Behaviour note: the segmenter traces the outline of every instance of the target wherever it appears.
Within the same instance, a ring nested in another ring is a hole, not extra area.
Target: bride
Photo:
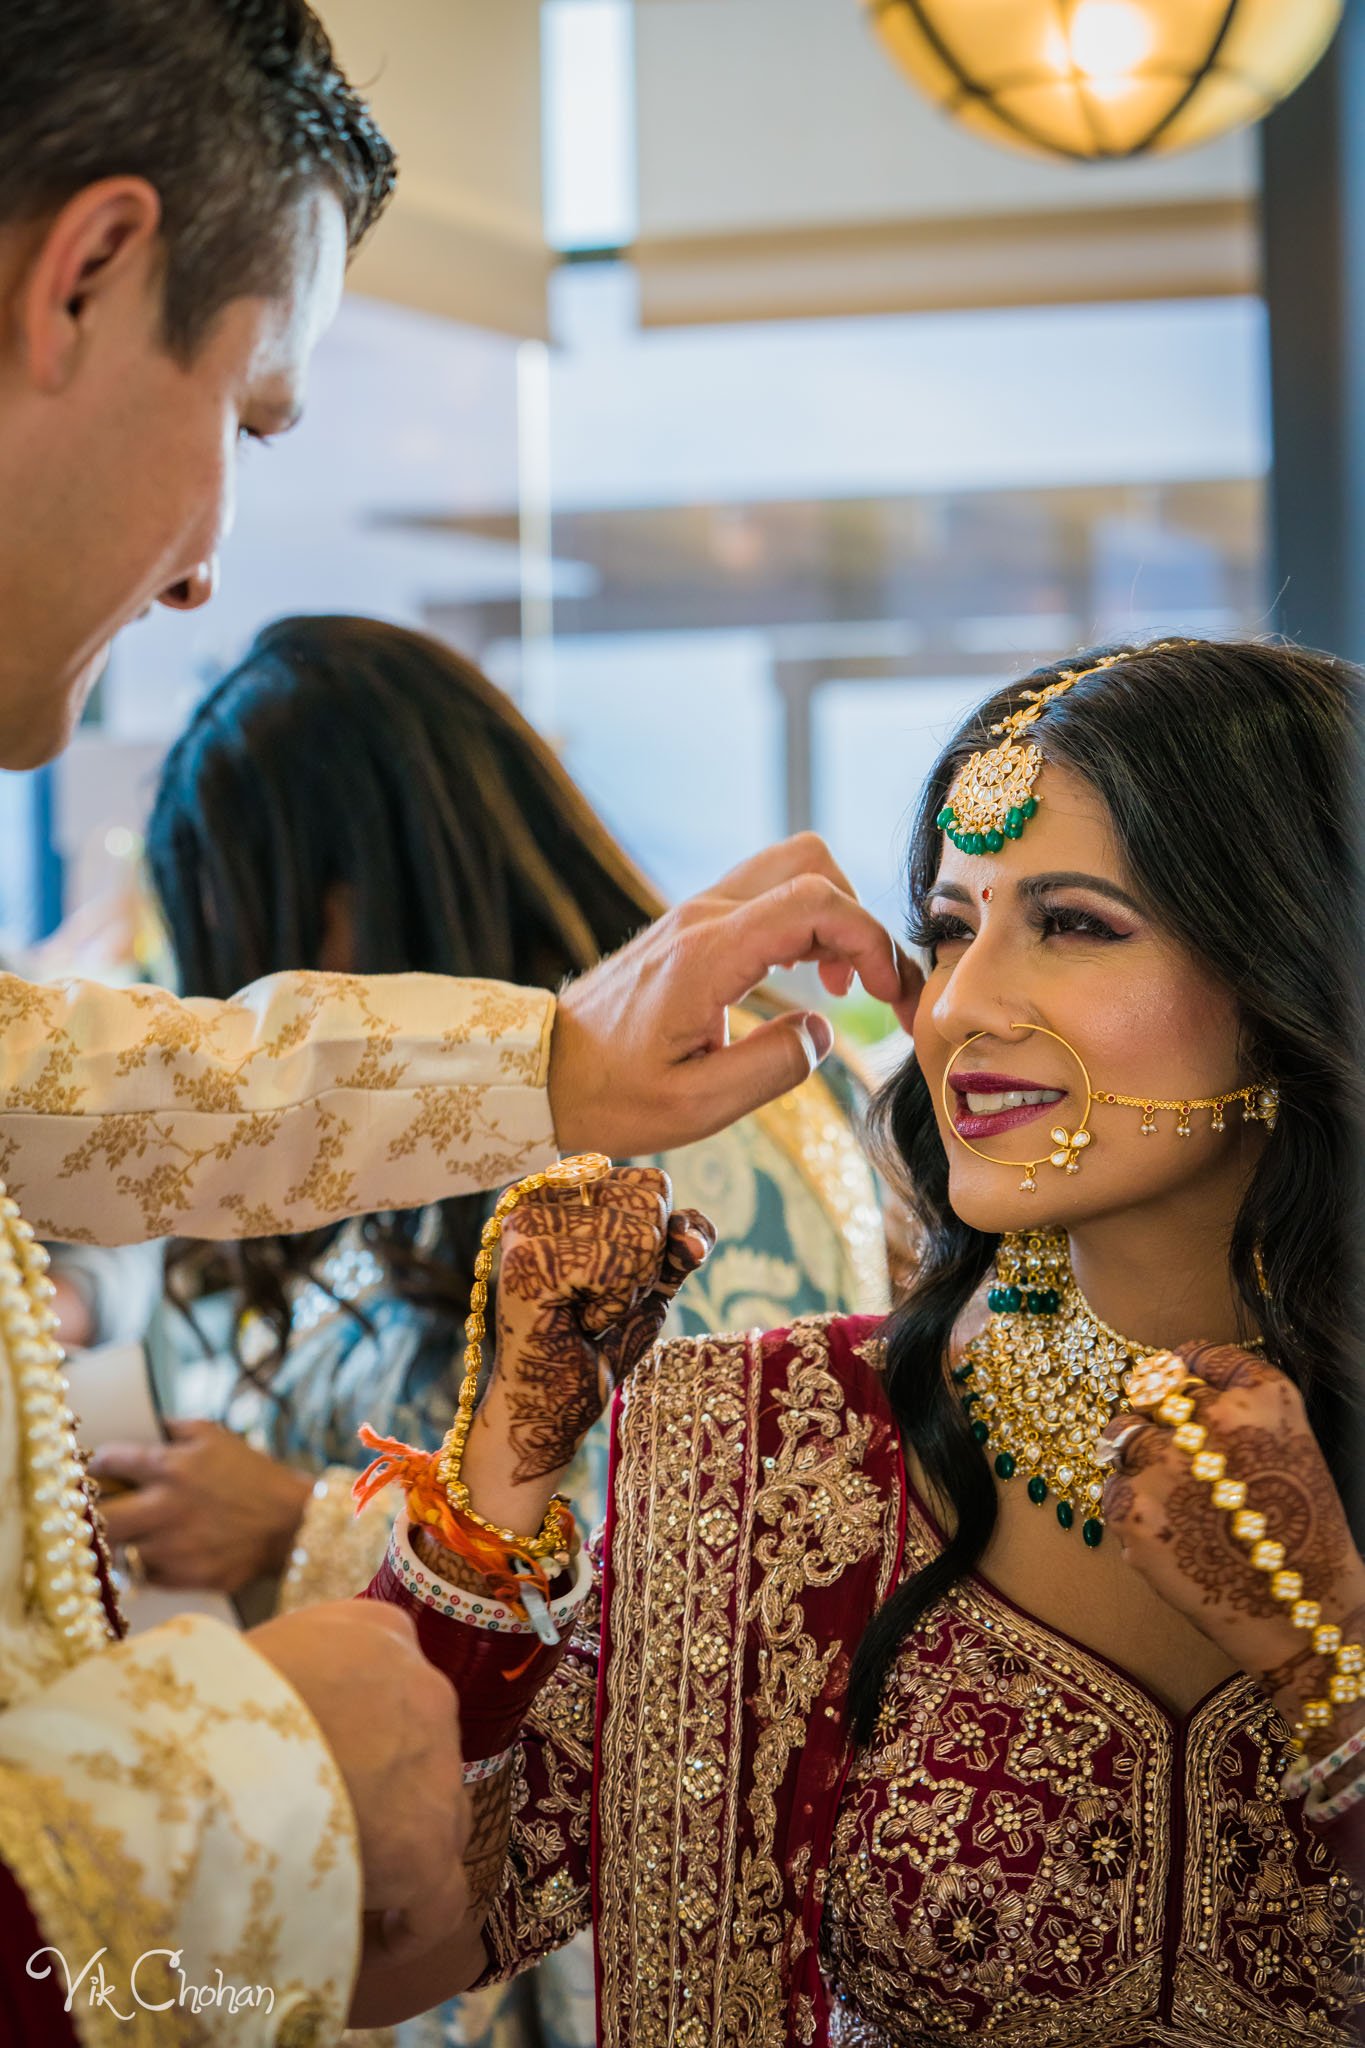
[[[475,1295],[467,1402],[438,1463],[384,1444],[372,1483],[397,1476],[409,1500],[373,1593],[414,1607],[427,1651],[462,1685],[478,1913],[417,1971],[401,1971],[358,2019],[380,2020],[529,1963],[592,1919],[597,1940],[600,2038],[610,2046],[821,2043],[928,2048],[952,2040],[1174,2048],[1346,2043],[1361,2015],[1365,1584],[1357,1471],[1358,825],[1351,775],[1360,677],[1345,664],[1289,647],[1176,641],[1087,657],[996,692],[946,747],[922,799],[910,861],[911,919],[931,964],[909,1058],[882,1101],[883,1126],[923,1228],[917,1277],[892,1318],[813,1319],[773,1333],[649,1345],[671,1293],[710,1247],[704,1218],[670,1214],[664,1176],[587,1161],[503,1200],[496,1371],[470,1428],[483,1296]],[[552,1490],[611,1386],[619,1385],[606,1531],[582,1554]]]

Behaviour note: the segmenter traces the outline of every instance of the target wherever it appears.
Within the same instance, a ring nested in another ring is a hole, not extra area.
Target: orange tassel
[[[540,1560],[519,1544],[508,1544],[453,1509],[438,1474],[440,1453],[420,1451],[395,1439],[382,1437],[366,1423],[359,1428],[360,1441],[379,1455],[357,1476],[352,1489],[357,1514],[390,1484],[402,1486],[410,1521],[429,1530],[446,1549],[472,1563],[488,1583],[490,1592],[510,1607],[523,1620],[528,1620],[521,1593],[526,1584],[534,1585],[549,1608],[551,1583]],[[512,1560],[526,1567],[518,1573]]]

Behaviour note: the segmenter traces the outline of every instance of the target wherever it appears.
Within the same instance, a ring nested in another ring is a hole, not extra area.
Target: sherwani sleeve
[[[323,2048],[343,2027],[359,1945],[361,1884],[353,1815],[346,1789],[313,1720],[292,1688],[233,1632],[207,1619],[185,1617],[93,1656],[0,1714],[0,1857],[31,1915],[0,1937],[0,2015],[8,2002],[29,2018],[41,2010],[44,2024],[13,2036],[17,2048],[57,2048],[69,2023],[83,2048],[193,2037],[216,2048]],[[238,1995],[234,2005],[218,2000],[192,2018],[184,1989],[221,1983]],[[91,1997],[101,1980],[109,1987],[107,2004]],[[41,1938],[17,1952],[36,1924]]]
[[[354,1212],[416,1207],[454,1193],[493,1187],[545,1163],[555,1152],[546,1090],[552,998],[488,982],[300,975],[263,980],[229,1003],[182,1002],[159,990],[78,984],[39,987],[0,976],[0,1175],[40,1236],[111,1244],[178,1233],[223,1238],[303,1230]],[[117,1644],[53,1678],[0,1667],[0,1859],[43,1937],[77,1973],[102,1948],[110,1999],[91,2001],[88,1981],[66,2015],[59,1976],[37,1983],[11,1949],[30,1920],[11,1915],[0,1948],[0,2016],[46,2001],[42,2043],[59,2043],[70,2026],[84,2048],[162,2040],[177,2018],[123,2020],[139,1955],[177,1950],[192,1984],[268,1988],[272,2004],[199,2011],[195,2038],[239,2048],[286,2041],[294,2048],[333,2040],[343,2022],[358,1950],[361,1875],[350,1801],[327,1747],[301,1700],[247,1641],[212,1623],[193,1619]],[[7,1561],[0,1601],[12,1636],[23,1608],[15,1550],[26,1472],[10,1380],[20,1362],[0,1356],[0,1553]],[[151,1962],[139,1988],[148,1999],[175,1994],[166,1962]]]
[[[0,1175],[41,1237],[116,1244],[174,1234],[212,1238],[270,1235],[308,1229],[349,1214],[416,1207],[458,1193],[495,1187],[547,1163],[555,1154],[547,1087],[553,997],[500,984],[413,974],[373,978],[300,973],[267,978],[225,1003],[179,999],[153,988],[112,989],[80,981],[43,987],[0,975]]]

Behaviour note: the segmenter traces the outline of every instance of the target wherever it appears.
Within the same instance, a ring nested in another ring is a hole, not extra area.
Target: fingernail
[[[809,1065],[812,1072],[826,1058],[834,1045],[834,1031],[828,1020],[820,1013],[806,1013],[801,1020],[800,1034],[807,1049]]]

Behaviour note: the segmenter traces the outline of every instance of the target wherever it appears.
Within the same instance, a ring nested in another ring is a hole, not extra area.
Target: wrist
[[[515,1444],[514,1419],[522,1404],[537,1398],[498,1365],[494,1370],[466,1444],[460,1475],[475,1514],[488,1522],[532,1540],[540,1530],[550,1504],[571,1461],[571,1454],[551,1470],[527,1475]]]

